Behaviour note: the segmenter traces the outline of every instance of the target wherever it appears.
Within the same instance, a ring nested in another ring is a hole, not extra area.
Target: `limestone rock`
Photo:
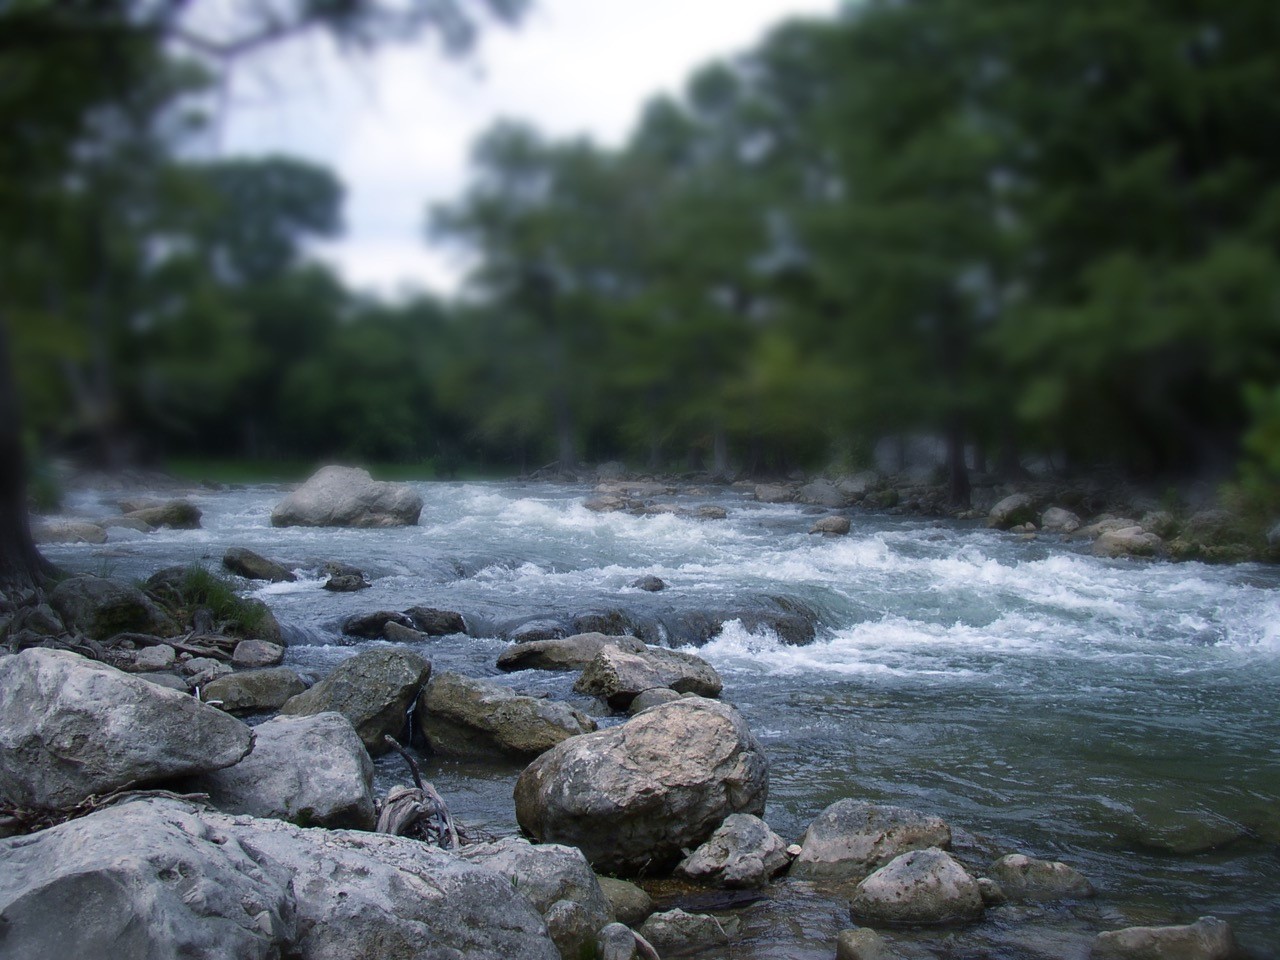
[[[633,960],[636,956],[637,945],[635,936],[628,926],[620,922],[614,922],[601,929],[597,937],[596,956],[599,960]]]
[[[574,687],[576,691],[602,698],[614,709],[625,710],[639,693],[654,687],[666,687],[680,693],[689,692],[702,697],[716,697],[721,692],[722,683],[718,674],[709,663],[691,654],[657,647],[648,647],[642,652],[625,651],[616,646],[604,645],[586,667]]]
[[[639,653],[645,651],[645,643],[631,637],[610,636],[600,633],[583,633],[567,637],[517,643],[502,652],[497,661],[498,668],[505,671],[532,669],[559,671],[580,670],[586,667],[604,647],[611,646],[631,652]]]
[[[367,470],[338,466],[325,466],[276,506],[271,515],[271,524],[276,527],[293,526],[387,527],[417,525],[423,504],[421,497],[407,484],[373,481]]]
[[[755,487],[754,494],[756,500],[763,503],[773,504],[791,502],[795,497],[795,492],[791,487],[777,484],[760,484]]]
[[[1040,860],[1020,854],[1011,854],[997,860],[989,869],[989,877],[996,882],[1005,896],[1012,899],[1048,900],[1091,897],[1095,895],[1095,890],[1088,880],[1073,868],[1063,863]]]
[[[1050,507],[1043,512],[1040,519],[1040,527],[1047,532],[1072,533],[1080,529],[1081,523],[1080,518],[1072,511],[1059,507]]]
[[[855,917],[883,923],[905,923],[934,924],[972,920],[981,916],[985,907],[977,882],[947,853],[936,847],[902,854],[864,879],[857,887],[851,903],[851,911]]]
[[[202,690],[203,700],[231,713],[248,713],[278,710],[291,698],[307,690],[307,685],[294,670],[284,667],[272,668],[241,671],[219,677],[207,683]]]
[[[180,630],[169,616],[139,589],[128,583],[94,576],[81,576],[64,580],[55,587],[49,597],[50,604],[58,613],[67,627],[97,640],[105,640],[118,633],[138,633],[163,637],[176,635]]]
[[[832,880],[860,879],[905,852],[932,847],[949,848],[951,841],[951,831],[947,824],[938,818],[900,807],[877,805],[845,799],[828,806],[810,825],[801,840],[802,850],[792,865],[789,875],[797,879]]]
[[[1092,546],[1091,551],[1095,556],[1113,558],[1132,556],[1137,557],[1155,557],[1163,551],[1164,544],[1160,537],[1146,532],[1138,525],[1114,530],[1101,534]]]
[[[579,847],[597,870],[626,872],[671,864],[681,856],[682,848],[696,848],[730,813],[763,813],[767,792],[767,759],[736,708],[711,700],[691,696],[647,711],[616,727],[569,739],[534,760],[519,778],[515,791],[517,820],[526,834],[539,841],[566,843]]]
[[[187,500],[174,500],[125,512],[123,516],[127,519],[140,521],[154,528],[164,527],[189,530],[200,529],[202,515],[200,510]]]
[[[795,499],[802,503],[833,508],[840,508],[850,505],[850,496],[837,487],[834,483],[824,480],[819,480],[804,485],[797,491]]]
[[[278,664],[283,660],[285,649],[281,646],[263,640],[242,640],[237,644],[232,655],[232,664],[238,668],[257,668],[273,666]]]
[[[233,573],[249,579],[277,582],[296,582],[296,575],[280,564],[270,560],[246,548],[240,547],[232,547],[225,552],[222,563],[224,567]]]
[[[652,707],[673,701],[685,696],[665,687],[655,687],[643,691],[636,695],[627,709],[628,714],[634,715]]]
[[[787,842],[775,833],[758,817],[746,814],[734,814],[727,818],[711,836],[676,868],[676,874],[690,879],[717,883],[729,888],[750,888],[763,886],[775,875],[788,866]]]
[[[89,797],[124,787],[226,767],[239,762],[253,747],[253,733],[245,724],[185,694],[167,689],[66,651],[31,649],[0,661],[0,795],[22,807],[68,809]]]
[[[1148,927],[1132,927],[1100,934],[1095,939],[1091,955],[1092,960],[1228,960],[1235,955],[1235,941],[1229,924],[1214,917],[1202,917],[1196,923],[1182,926]]]

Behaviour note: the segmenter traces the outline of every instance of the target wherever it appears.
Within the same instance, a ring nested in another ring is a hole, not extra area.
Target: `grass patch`
[[[195,565],[185,568],[172,568],[160,571],[143,585],[152,596],[172,610],[182,623],[189,623],[197,609],[203,608],[209,611],[215,624],[219,625],[228,635],[272,640],[278,636],[279,628],[268,607],[260,601],[241,597],[232,583],[203,566]]]

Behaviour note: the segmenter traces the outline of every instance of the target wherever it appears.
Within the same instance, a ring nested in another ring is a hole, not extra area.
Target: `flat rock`
[[[1036,859],[1020,854],[1010,854],[994,862],[988,870],[989,877],[997,883],[1005,897],[1016,900],[1049,900],[1087,898],[1096,895],[1093,886],[1085,877],[1073,868],[1063,863]]]
[[[202,694],[205,701],[229,713],[251,713],[278,710],[291,698],[305,691],[308,685],[294,670],[284,667],[239,671],[213,679],[203,687]]]
[[[586,667],[574,687],[575,691],[604,699],[612,709],[625,710],[639,693],[655,687],[665,687],[680,693],[693,693],[702,697],[717,697],[723,688],[718,674],[709,663],[691,654],[657,647],[647,647],[642,651],[625,650],[613,645],[604,645]]]
[[[801,841],[801,851],[792,864],[789,875],[796,879],[829,880],[861,879],[905,852],[932,847],[949,848],[951,841],[951,829],[941,819],[900,807],[869,804],[846,798],[830,805],[809,825]]]
[[[297,578],[292,572],[277,562],[270,560],[251,550],[241,547],[232,547],[224,554],[222,562],[224,567],[231,572],[249,579],[277,582],[295,582]]]
[[[65,810],[93,796],[128,786],[217,769],[237,763],[253,748],[253,732],[242,722],[181,692],[170,690],[66,651],[31,649],[0,660],[0,758],[0,795],[21,807]]]
[[[790,861],[785,840],[775,833],[758,817],[747,814],[735,814],[728,817],[705,842],[676,867],[676,874],[692,880],[714,883],[730,888],[754,888],[767,884],[772,877],[786,868]]]
[[[68,628],[97,640],[105,640],[119,633],[137,633],[163,637],[176,635],[180,629],[161,608],[137,587],[121,581],[93,576],[79,576],[62,581],[51,592],[49,601]]]
[[[408,484],[374,481],[365,469],[326,465],[275,507],[271,515],[271,525],[278,527],[290,526],[385,527],[417,525],[423,504],[421,497]]]
[[[983,914],[984,903],[976,880],[946,852],[936,847],[902,854],[868,876],[857,887],[851,902],[851,910],[855,918],[884,923],[937,924],[975,920]]]
[[[515,644],[502,652],[497,661],[498,668],[505,671],[532,669],[555,671],[583,670],[605,646],[610,646],[632,652],[642,652],[646,645],[636,638],[611,636],[599,633],[583,633],[568,637],[548,639]]]
[[[712,700],[692,696],[647,711],[620,726],[568,739],[533,761],[519,777],[515,791],[517,820],[525,833],[537,841],[571,844],[582,850],[596,870],[626,873],[675,863],[683,851],[701,845],[730,813],[762,813],[767,795],[768,766],[764,752],[735,708]]]
[[[1194,924],[1179,926],[1149,927],[1134,927],[1102,933],[1095,939],[1091,954],[1092,960],[1228,960],[1235,955],[1235,944],[1230,924],[1213,917],[1202,917]]]

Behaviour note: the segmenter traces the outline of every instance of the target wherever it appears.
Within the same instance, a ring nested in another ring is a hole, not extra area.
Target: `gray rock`
[[[67,809],[89,798],[123,787],[226,767],[239,762],[253,747],[253,734],[247,725],[185,694],[163,688],[68,652],[33,649],[0,660],[0,750],[0,795],[21,807]]]
[[[849,476],[839,478],[836,482],[837,489],[851,499],[859,499],[877,487],[882,481],[881,475],[871,469]]]
[[[613,709],[625,710],[639,693],[654,687],[666,687],[680,693],[689,692],[704,697],[717,697],[723,688],[720,677],[712,666],[700,658],[688,653],[656,647],[648,647],[643,651],[632,652],[606,644],[588,664],[574,686],[575,691],[604,699]]]
[[[666,585],[662,579],[654,575],[646,575],[637,579],[629,585],[633,588],[643,590],[649,592],[659,592],[665,589]],[[1277,524],[1277,531],[1280,531],[1280,524]],[[1276,538],[1280,541],[1280,535]]]
[[[423,690],[416,715],[420,729],[436,753],[454,756],[518,755],[532,758],[568,738],[596,730],[596,724],[589,717],[561,702],[517,695],[514,691],[495,682],[444,672],[435,675]]]
[[[202,515],[200,510],[188,501],[182,500],[173,500],[156,505],[128,511],[124,515],[126,519],[141,521],[153,528],[167,527],[174,529],[200,529]]]
[[[570,630],[563,621],[551,618],[538,618],[521,622],[504,631],[505,638],[517,643],[529,643],[543,640],[565,638],[575,631]]]
[[[388,621],[383,628],[383,636],[388,642],[397,643],[410,643],[419,644],[431,640],[430,636],[417,630],[403,626],[395,621]]]
[[[136,671],[143,672],[168,670],[174,666],[176,659],[176,652],[173,647],[166,644],[159,644],[154,646],[146,647],[136,651],[133,656],[133,666]]]
[[[114,528],[127,529],[142,533],[153,533],[154,527],[142,520],[135,517],[123,516],[104,518],[99,525],[108,530]]]
[[[876,805],[845,799],[828,806],[809,826],[801,841],[801,852],[793,863],[789,875],[799,879],[845,880],[862,878],[905,852],[932,847],[949,848],[951,841],[951,831],[947,824],[938,818],[900,807]]]
[[[231,673],[231,668],[221,661],[207,657],[198,657],[187,660],[180,665],[180,671],[190,678],[200,678],[200,682],[206,682],[220,676]]]
[[[532,669],[559,671],[580,670],[585,668],[605,646],[610,646],[633,652],[643,652],[646,646],[643,642],[632,637],[611,636],[600,633],[583,633],[567,637],[533,641],[515,644],[502,652],[497,661],[498,668],[505,671]]]
[[[284,667],[240,671],[211,680],[202,689],[203,700],[231,713],[248,713],[278,710],[291,698],[307,690],[307,685],[294,670]]]
[[[56,586],[50,595],[49,602],[69,628],[97,640],[105,640],[118,633],[139,633],[163,637],[176,635],[180,630],[169,616],[138,588],[120,581],[92,576],[81,576],[64,580]]]
[[[385,628],[388,623],[396,623],[406,628],[414,629],[414,623],[407,615],[393,611],[377,611],[348,617],[341,625],[342,634],[370,639],[383,639],[385,635]]]
[[[1144,531],[1154,534],[1162,538],[1168,538],[1173,536],[1177,533],[1178,525],[1176,518],[1169,511],[1148,511],[1142,518],[1140,524]]]
[[[1139,525],[1114,530],[1101,534],[1092,546],[1091,551],[1094,556],[1109,558],[1130,557],[1154,557],[1163,553],[1164,543],[1160,536],[1145,532]]]
[[[1095,539],[1106,533],[1141,526],[1135,519],[1124,517],[1119,517],[1109,514],[1103,514],[1096,518],[1088,525],[1081,528],[1078,532],[1079,536],[1086,538]]]
[[[363,576],[343,575],[334,575],[329,577],[321,588],[331,592],[354,592],[368,588],[372,586]]]
[[[1196,923],[1182,926],[1148,927],[1134,927],[1103,933],[1096,937],[1091,954],[1092,960],[1228,960],[1235,955],[1235,941],[1229,924],[1214,917],[1202,917]]]
[[[756,501],[772,504],[790,502],[795,499],[795,491],[792,487],[776,484],[760,484],[755,487],[754,494]]]
[[[983,901],[986,906],[997,906],[1008,902],[1009,898],[998,882],[988,877],[979,877],[977,881]]]
[[[830,481],[819,480],[804,485],[797,491],[796,500],[802,503],[833,508],[840,508],[848,506],[851,497]]]
[[[51,518],[32,525],[32,536],[37,544],[56,544],[77,543],[100,544],[107,542],[108,536],[103,526],[87,521],[62,518]]]
[[[257,668],[273,666],[279,664],[283,659],[285,651],[283,646],[265,641],[252,639],[242,641],[237,644],[232,655],[232,664],[238,668]]]
[[[702,520],[722,520],[727,519],[728,513],[725,508],[717,505],[709,504],[699,505],[694,513],[695,518]]]
[[[666,687],[658,687],[645,690],[636,695],[627,709],[628,714],[634,715],[652,707],[671,702],[687,695],[678,693]]]
[[[851,911],[855,917],[883,923],[939,924],[977,919],[983,914],[984,904],[977,882],[948,853],[936,848],[906,852],[871,874],[858,885],[851,902]]]
[[[306,827],[373,829],[376,819],[372,789],[374,766],[350,722],[340,714],[330,712],[304,717],[278,717],[255,727],[255,750],[235,765],[197,777],[192,782],[192,791],[209,793],[212,804],[223,812],[284,820]]]
[[[388,751],[384,736],[397,736],[404,726],[408,709],[430,676],[431,664],[416,653],[402,648],[378,647],[361,652],[340,664],[330,675],[310,689],[292,698],[284,704],[281,713],[288,715],[311,715],[335,710],[351,721],[365,746],[374,757]]]
[[[1011,854],[998,859],[989,869],[989,877],[996,882],[1006,897],[1017,900],[1046,900],[1086,898],[1095,896],[1095,890],[1088,880],[1073,868],[1063,863],[1040,860],[1020,854]]]
[[[423,504],[421,497],[407,484],[374,481],[365,469],[326,465],[275,507],[271,516],[272,525],[278,527],[291,526],[386,527],[417,525]]]
[[[1059,507],[1050,507],[1043,512],[1040,519],[1040,527],[1047,532],[1073,533],[1081,528],[1080,518],[1072,511]]]
[[[723,927],[715,917],[705,914],[690,914],[678,908],[650,916],[639,930],[640,935],[650,942],[663,958],[683,956],[714,947],[728,947],[730,939]]]
[[[629,927],[639,926],[653,911],[653,901],[645,891],[634,883],[616,878],[598,877],[599,886],[607,899],[617,920]]]
[[[716,883],[729,888],[751,888],[763,886],[775,875],[789,865],[786,841],[771,830],[762,819],[748,814],[735,814],[728,817],[705,842],[676,867],[676,874],[692,880]]]
[[[635,960],[637,945],[633,932],[622,922],[607,924],[597,935],[596,956],[599,960]]]
[[[423,606],[414,606],[403,612],[411,619],[413,627],[430,636],[443,636],[466,633],[466,622],[459,612]]]
[[[848,517],[840,516],[831,516],[821,518],[814,523],[809,530],[809,534],[821,534],[831,536],[838,536],[847,535],[851,528],[851,523]]]
[[[891,960],[892,955],[884,939],[874,930],[867,928],[857,928],[842,931],[837,938],[836,960]]]
[[[148,672],[136,674],[137,678],[167,689],[179,691],[184,694],[188,693],[189,687],[185,680],[170,672]]]
[[[249,549],[241,547],[232,547],[226,551],[222,560],[223,566],[231,572],[249,579],[277,582],[296,582],[296,575],[280,564],[266,558]]]
[[[988,515],[987,525],[992,528],[1004,530],[1028,522],[1033,522],[1037,519],[1035,499],[1028,493],[1016,493],[1002,499],[993,506]]]
[[[532,762],[520,776],[515,791],[517,821],[526,834],[538,841],[567,843],[580,848],[597,870],[627,872],[670,865],[682,855],[682,849],[699,846],[732,812],[762,813],[767,795],[767,759],[737,709],[713,700],[691,697],[648,710],[620,726],[568,739]]]

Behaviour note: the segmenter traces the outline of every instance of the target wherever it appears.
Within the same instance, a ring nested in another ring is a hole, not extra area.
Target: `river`
[[[973,524],[855,512],[850,536],[826,539],[806,533],[820,509],[755,503],[748,490],[714,487],[662,499],[676,505],[717,504],[728,511],[724,520],[588,512],[589,487],[522,483],[422,483],[425,507],[418,527],[385,530],[271,529],[268,514],[283,493],[271,486],[195,493],[204,529],[143,534],[113,529],[110,544],[46,547],[52,560],[79,572],[143,578],[166,564],[217,563],[227,546],[246,546],[300,570],[329,559],[355,564],[373,578],[373,588],[350,595],[325,592],[318,574],[254,591],[272,607],[291,639],[287,663],[318,675],[358,649],[336,629],[348,614],[422,604],[461,611],[478,637],[442,638],[423,649],[437,668],[495,677],[502,630],[523,619],[618,611],[658,632],[692,611],[804,610],[816,619],[815,641],[799,647],[733,621],[696,652],[714,665],[771,759],[768,823],[786,838],[795,838],[823,807],[842,796],[899,804],[937,815],[977,837],[976,846],[1067,861],[1095,882],[1101,896],[1087,907],[1006,912],[968,932],[903,934],[905,956],[1075,956],[1085,933],[1135,923],[1188,922],[1208,913],[1230,920],[1241,942],[1259,957],[1280,957],[1280,569],[1261,565],[1213,566],[1092,558],[1086,545],[1047,535],[1030,541]],[[790,907],[762,902],[743,912],[744,948],[732,956],[830,957],[831,942],[803,945],[844,925],[831,902],[815,899],[813,923],[796,916],[809,894],[797,893]],[[429,761],[425,770],[460,818],[496,835],[515,831],[511,789],[519,769]],[[571,677],[523,672],[500,678],[515,688],[571,698]],[[103,497],[85,492],[70,505],[89,517],[112,513]],[[629,585],[645,573],[662,577],[668,589],[652,595]],[[383,784],[403,777],[398,759],[378,765]],[[1037,938],[1023,932],[1033,920],[1051,932]]]

